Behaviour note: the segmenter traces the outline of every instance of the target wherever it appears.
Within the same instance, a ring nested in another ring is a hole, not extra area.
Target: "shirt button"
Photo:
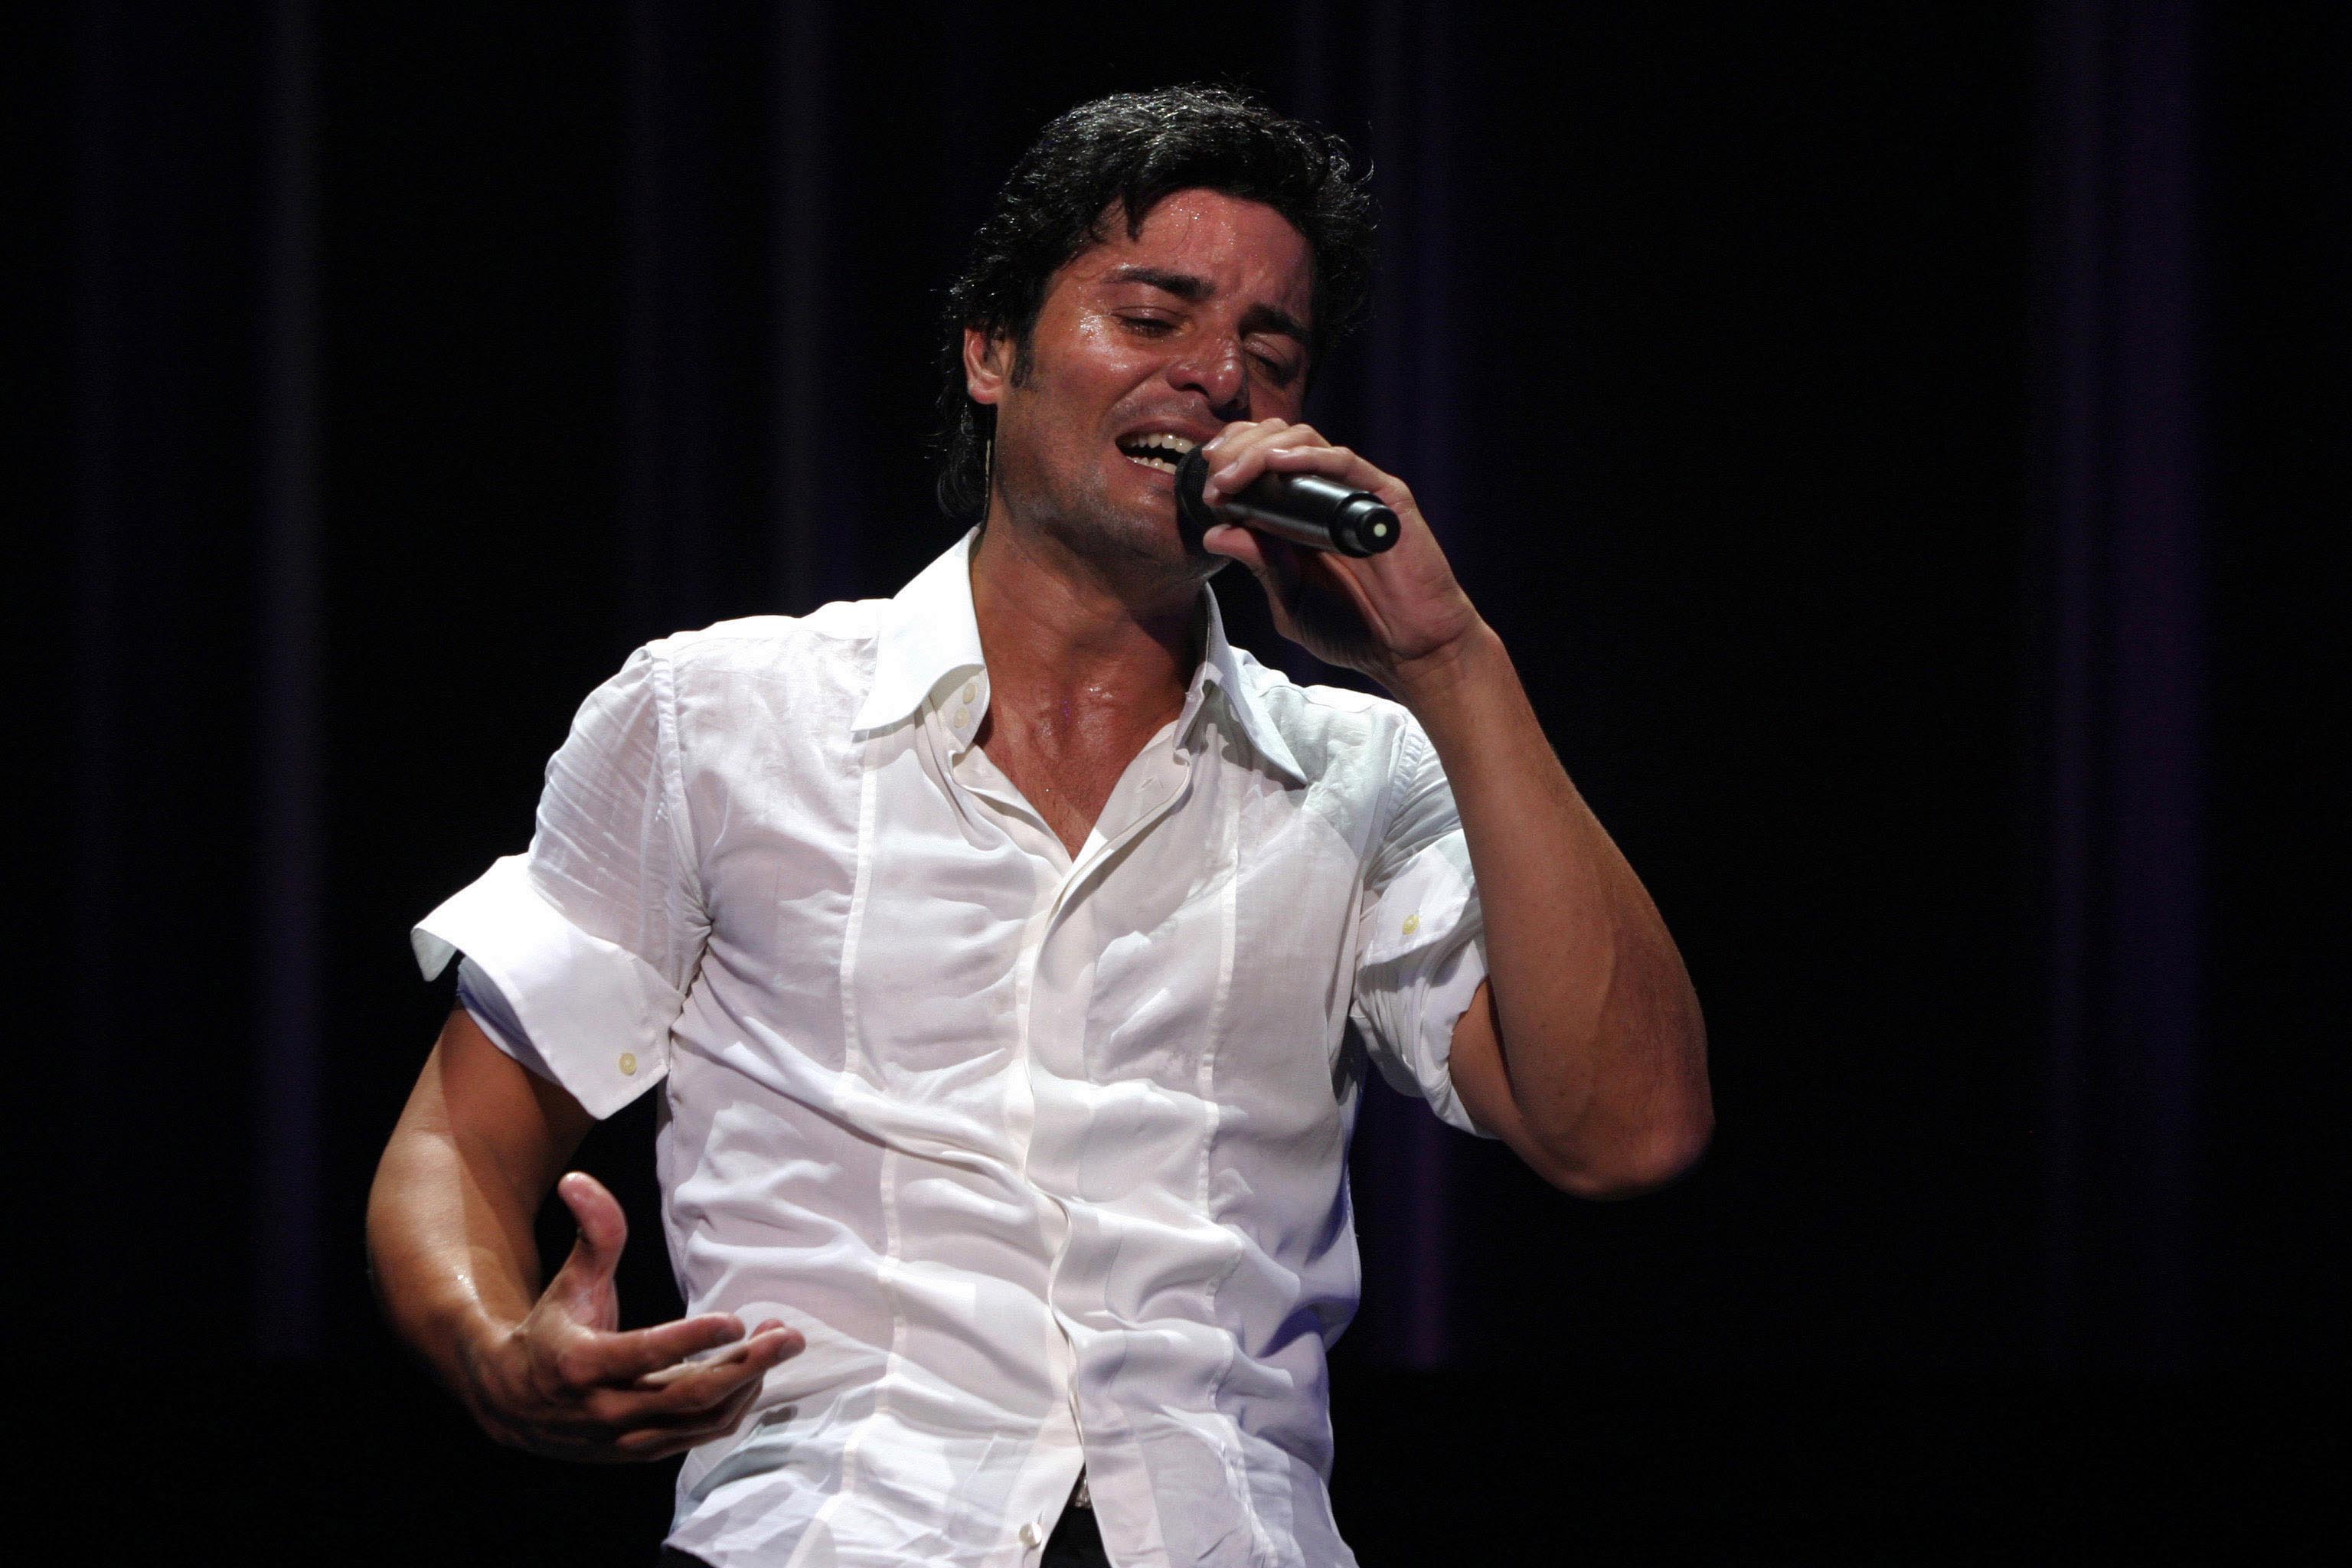
[[[961,689],[961,696],[962,701],[968,704],[976,700],[978,689],[976,681],[968,680]]]
[[[1035,1548],[1042,1543],[1043,1534],[1035,1521],[1024,1521],[1021,1526],[1018,1532],[1020,1541],[1025,1547]]]
[[[955,728],[961,729],[969,723],[971,715],[968,708],[959,708],[953,718],[953,724]]]
[[[1402,935],[1409,937],[1416,932],[1420,925],[1420,921],[1417,913],[1406,917],[1402,925]]]
[[[637,1059],[634,1054],[625,1052],[619,1056],[617,1064],[621,1073],[625,1076],[633,1076],[637,1069]]]

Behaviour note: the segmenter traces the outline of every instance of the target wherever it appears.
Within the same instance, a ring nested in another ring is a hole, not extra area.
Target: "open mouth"
[[[1119,450],[1133,463],[1172,475],[1180,459],[1198,445],[1191,438],[1171,433],[1145,433],[1121,438],[1117,443]]]

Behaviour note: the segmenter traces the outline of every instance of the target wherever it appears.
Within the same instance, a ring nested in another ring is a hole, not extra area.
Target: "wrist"
[[[477,1299],[444,1304],[411,1339],[419,1352],[459,1401],[477,1410],[506,1383],[505,1362],[520,1322],[489,1310]]]
[[[1467,689],[1512,673],[1509,659],[1498,636],[1484,619],[1475,617],[1461,634],[1414,658],[1392,666],[1384,683],[1395,699],[1426,724],[1430,713],[1443,708]]]

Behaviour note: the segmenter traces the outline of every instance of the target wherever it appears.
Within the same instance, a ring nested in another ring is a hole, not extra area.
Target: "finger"
[[[1359,489],[1376,494],[1393,509],[1411,504],[1410,495],[1402,483],[1347,447],[1327,445],[1271,444],[1262,449],[1261,471],[1315,473],[1343,481]]]
[[[612,1424],[615,1435],[606,1440],[625,1458],[656,1458],[723,1436],[737,1430],[759,1402],[762,1384],[756,1380],[734,1391],[713,1406],[677,1415],[647,1410],[628,1415]]]
[[[662,1429],[645,1429],[624,1434],[614,1442],[614,1450],[618,1458],[634,1462],[650,1462],[670,1458],[693,1447],[693,1441]]]
[[[1246,431],[1235,431],[1217,438],[1203,456],[1210,470],[1204,482],[1203,496],[1211,504],[1248,486],[1263,470],[1264,453],[1271,449],[1290,446],[1323,444],[1321,437],[1311,426],[1269,420]]]
[[[1201,536],[1203,550],[1235,561],[1255,574],[1260,574],[1265,568],[1265,559],[1258,542],[1259,536],[1244,527],[1229,524],[1221,524],[1210,528]]]
[[[1269,553],[1274,541],[1245,527],[1231,524],[1222,524],[1204,531],[1202,542],[1203,549],[1235,561],[1246,568],[1273,596],[1276,595],[1279,584]]]
[[[755,1377],[727,1393],[713,1404],[669,1419],[656,1419],[644,1424],[648,1426],[664,1427],[683,1432],[698,1431],[704,1438],[735,1430],[761,1400],[765,1386],[764,1376]]]
[[[616,1402],[598,1414],[616,1428],[650,1425],[674,1425],[713,1420],[732,1420],[730,1411],[756,1398],[765,1385],[768,1374],[785,1356],[771,1349],[740,1362],[697,1368],[691,1375],[661,1388],[613,1391]]]
[[[1269,433],[1287,427],[1286,422],[1276,417],[1261,421],[1238,421],[1226,425],[1202,447],[1203,457],[1213,467],[1249,443]]]
[[[1217,531],[1219,551],[1246,566],[1264,591],[1276,616],[1277,628],[1286,636],[1295,635],[1290,616],[1299,590],[1299,550],[1286,541],[1226,524]]]
[[[571,1352],[590,1372],[584,1382],[627,1385],[659,1369],[744,1338],[742,1321],[732,1314],[710,1313],[634,1331],[593,1331]]]
[[[723,1436],[733,1429],[671,1428],[655,1426],[633,1430],[618,1437],[613,1445],[613,1458],[630,1462],[648,1462],[669,1458]]]
[[[799,1332],[770,1321],[743,1341],[719,1352],[689,1358],[652,1371],[635,1381],[636,1388],[652,1391],[677,1390],[669,1407],[683,1410],[707,1407],[727,1397],[734,1388],[761,1377],[769,1370],[805,1348],[805,1341]]]
[[[1213,478],[1221,469],[1256,446],[1297,427],[1276,418],[1263,421],[1238,423],[1226,427],[1202,447],[1202,456]]]

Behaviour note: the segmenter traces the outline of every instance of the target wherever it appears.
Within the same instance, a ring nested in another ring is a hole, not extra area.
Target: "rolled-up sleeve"
[[[469,980],[494,985],[509,1027],[493,1039],[519,1032],[528,1051],[509,1050],[566,1089],[596,1118],[612,1114],[667,1075],[670,1034],[700,958],[708,931],[683,791],[670,669],[656,644],[637,653],[583,705],[563,744],[549,763],[532,841],[526,854],[504,858],[418,923],[411,937],[420,968],[431,979],[461,952],[470,963]]]
[[[1358,966],[1351,1014],[1377,1066],[1392,1087],[1425,1100],[1444,1121],[1465,1131],[1488,1136],[1472,1121],[1455,1092],[1450,1068],[1453,1031],[1487,974],[1481,911],[1458,809],[1434,751],[1418,724],[1410,724],[1399,751],[1385,831],[1370,855],[1359,932]]]

